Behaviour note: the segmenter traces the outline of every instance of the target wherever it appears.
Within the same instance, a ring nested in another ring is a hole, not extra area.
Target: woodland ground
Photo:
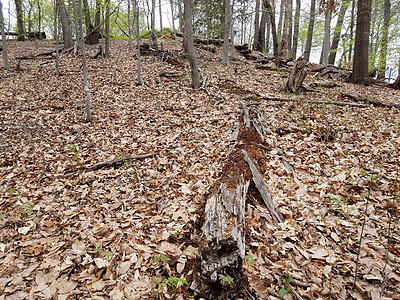
[[[208,191],[221,172],[229,147],[229,138],[239,118],[239,102],[258,103],[259,111],[263,113],[271,144],[274,138],[296,171],[297,177],[285,169],[282,157],[274,148],[263,147],[264,156],[257,159],[270,192],[286,222],[274,226],[264,205],[251,195],[247,200],[245,274],[259,298],[278,297],[291,275],[290,287],[297,293],[289,292],[285,299],[384,299],[400,299],[400,282],[399,189],[400,111],[373,105],[363,108],[260,100],[255,97],[242,101],[243,96],[254,95],[316,100],[337,100],[343,92],[357,93],[372,99],[400,103],[400,92],[389,88],[374,86],[366,87],[339,82],[337,87],[328,89],[312,87],[313,78],[308,75],[304,84],[315,91],[293,96],[279,90],[287,73],[254,69],[256,64],[237,55],[230,66],[220,64],[221,53],[211,54],[198,49],[199,63],[206,78],[205,89],[196,91],[190,88],[190,70],[186,61],[180,66],[173,66],[154,57],[142,57],[143,86],[137,86],[137,60],[127,46],[127,41],[111,41],[112,56],[109,60],[88,59],[89,86],[92,94],[93,122],[85,123],[85,97],[82,87],[81,56],[65,55],[60,62],[61,76],[55,76],[55,59],[45,56],[21,61],[19,70],[0,72],[0,299],[193,299],[194,292],[189,289],[198,248],[203,203]],[[9,42],[9,58],[55,49],[53,41],[31,42]],[[121,158],[121,166],[90,171],[83,168],[115,158]],[[353,290],[360,234],[365,216],[365,223],[358,264],[357,282]],[[154,279],[174,279],[185,278],[175,288],[170,282],[160,286]],[[122,159],[141,154],[155,154],[145,159]],[[179,48],[166,39],[164,48]],[[160,76],[162,72],[178,76],[170,78]],[[97,50],[89,46],[89,55]],[[229,296],[229,285],[224,288]]]

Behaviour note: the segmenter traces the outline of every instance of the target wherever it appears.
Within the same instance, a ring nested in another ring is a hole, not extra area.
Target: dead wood
[[[389,87],[391,87],[395,89],[400,89],[400,73],[399,73],[397,78],[394,83]]]
[[[289,102],[302,103],[309,103],[318,104],[329,105],[348,106],[361,107],[363,108],[368,106],[369,105],[358,103],[349,102],[331,101],[312,100],[302,99],[293,99],[276,97],[268,96],[260,96],[259,98],[261,99],[273,101]]]
[[[266,131],[262,124],[263,116],[254,108],[250,108],[246,105],[242,105],[241,118],[230,139],[231,144],[225,165],[219,179],[211,188],[211,193],[207,196],[203,217],[202,233],[200,244],[200,269],[191,287],[207,299],[217,299],[220,295],[222,286],[219,278],[220,274],[233,277],[241,272],[245,254],[245,205],[247,193],[251,181],[254,180],[254,185],[269,211],[273,222],[278,223],[284,219],[276,209],[270,194],[260,172],[250,156],[257,160],[264,155],[261,149],[265,149],[264,143]],[[239,294],[235,295],[239,299]]]
[[[284,85],[283,89],[293,93],[297,93],[301,91],[302,87],[302,84],[307,75],[307,71],[305,68],[307,65],[307,61],[305,61],[301,56],[296,62],[292,69],[292,70]]]
[[[348,98],[352,99],[359,102],[363,102],[371,104],[375,106],[382,106],[391,108],[395,108],[400,109],[400,103],[391,103],[373,99],[370,99],[360,95],[356,94],[346,93],[342,93],[341,95]]]
[[[95,53],[90,57],[93,59],[98,58],[96,57],[102,56],[103,52],[102,48],[103,49],[101,46],[100,46],[96,52],[97,53]]]
[[[81,168],[70,171],[69,171],[63,175],[65,176],[69,176],[80,172],[87,172],[94,171],[105,168],[118,168],[128,161],[134,160],[138,160],[147,158],[152,157],[156,154],[152,153],[148,153],[150,154],[145,154],[118,158],[111,160],[103,162],[100,162],[90,166],[84,166]]]

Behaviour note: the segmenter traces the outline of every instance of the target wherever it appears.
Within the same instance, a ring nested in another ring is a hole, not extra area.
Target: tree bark
[[[370,80],[368,72],[368,50],[369,42],[370,24],[371,18],[372,0],[359,0],[358,2],[357,21],[355,43],[354,49],[354,53],[353,74],[351,80],[354,83],[365,85],[370,85]]]
[[[8,70],[10,68],[9,65],[7,47],[6,42],[6,38],[4,26],[4,20],[1,0],[0,2],[0,25],[2,40],[2,46],[4,69]]]
[[[291,4],[291,0],[284,0],[284,6],[285,10],[284,19],[284,24],[281,41],[281,46],[280,57],[285,60],[287,60],[288,56],[288,51],[289,41],[288,43],[289,37],[289,33],[290,29],[289,28],[291,23],[292,13]]]
[[[384,20],[382,29],[382,33],[381,46],[379,60],[379,67],[377,79],[381,80],[385,79],[386,66],[386,62],[388,43],[388,35],[390,22],[391,14],[391,5],[390,0],[384,0]]]
[[[332,12],[332,8],[328,5],[325,12],[324,31],[324,36],[322,49],[320,61],[320,64],[326,65],[328,62],[329,51],[330,31]]]
[[[257,50],[258,42],[258,36],[259,28],[260,20],[259,22],[260,16],[259,17],[260,5],[260,0],[256,0],[255,12],[254,27],[254,36],[253,45],[253,49]]]
[[[264,4],[268,12],[270,17],[271,27],[272,32],[271,32],[273,39],[273,50],[275,59],[275,63],[278,68],[280,65],[279,54],[278,49],[279,49],[277,36],[275,22],[274,10],[271,4],[270,0],[263,0],[263,4]]]
[[[226,65],[229,65],[229,42],[230,22],[230,0],[225,0],[225,9],[224,28],[224,37],[223,50],[223,54],[222,63]]]
[[[301,2],[300,0],[296,0],[296,7],[294,23],[293,38],[293,42],[291,51],[292,53],[292,57],[295,58],[297,57],[298,40],[299,32],[300,11],[301,6]]]
[[[163,36],[163,31],[162,16],[162,9],[161,0],[159,0],[159,9],[160,25],[160,35]]]
[[[279,15],[278,24],[277,35],[280,40],[282,36],[282,28],[284,13],[284,5],[285,0],[281,0],[280,5],[280,11]],[[275,2],[274,5],[275,7]]]
[[[263,51],[265,47],[265,33],[266,29],[267,15],[268,13],[266,8],[263,4],[262,8],[262,12],[260,24],[259,28],[258,37],[256,48],[257,51]]]
[[[296,62],[288,78],[285,83],[284,89],[290,91],[288,92],[296,93],[300,92],[302,87],[302,84],[307,75],[307,72],[305,68],[307,63],[307,61],[300,57]]]
[[[349,57],[348,62],[350,63],[352,59],[353,49],[353,40],[354,22],[354,14],[355,10],[356,0],[352,0],[352,9],[351,13],[350,30],[350,41],[349,50]]]
[[[23,14],[22,5],[22,0],[15,0],[16,11],[17,15],[17,22],[18,38],[19,41],[23,41],[25,39],[24,34],[24,28]]]
[[[138,84],[141,85],[142,85],[141,71],[141,60],[140,41],[140,35],[139,16],[139,9],[138,0],[135,0],[135,24],[136,28],[137,46],[137,58],[138,60],[137,64],[138,78]]]
[[[328,64],[330,64],[334,65],[338,46],[340,37],[345,14],[350,3],[350,0],[343,0],[340,9],[337,22],[335,28],[331,46],[328,60]]]
[[[198,65],[197,59],[194,46],[193,37],[192,17],[193,15],[193,4],[192,0],[185,0],[185,29],[187,45],[187,51],[189,59],[191,69],[192,77],[192,88],[197,89],[201,86]]]
[[[74,44],[72,36],[71,22],[65,5],[63,0],[57,0],[58,8],[62,27],[64,44],[64,49],[68,49],[72,47],[73,47]]]
[[[172,24],[174,36],[175,44],[177,44],[177,39],[175,25],[175,17],[174,13],[173,0],[170,0],[171,14],[172,20]]]
[[[110,20],[109,22],[110,16],[110,0],[106,0],[105,3],[105,26],[105,49],[105,58],[109,58],[110,56]]]
[[[308,25],[307,37],[304,55],[304,59],[307,61],[311,60],[310,59],[310,56],[312,44],[313,31],[314,27],[315,17],[315,8],[316,0],[311,0],[310,14],[309,27]]]

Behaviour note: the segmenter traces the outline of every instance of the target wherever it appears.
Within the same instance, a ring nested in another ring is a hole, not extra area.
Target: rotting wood
[[[285,82],[283,89],[293,93],[297,93],[301,91],[303,82],[307,75],[307,70],[305,69],[307,65],[307,61],[306,61],[301,57],[299,57],[292,69],[292,70],[290,74]]]
[[[144,154],[125,157],[113,159],[108,161],[100,162],[90,166],[85,166],[79,169],[73,170],[68,172],[64,174],[64,176],[68,176],[81,172],[87,172],[94,171],[105,168],[110,168],[112,167],[117,168],[122,166],[125,162],[133,160],[138,160],[148,158],[155,156],[155,154],[153,153],[147,153],[149,154]]]
[[[257,168],[252,160],[248,154],[245,150],[242,150],[243,155],[244,153],[244,158],[249,165],[251,171],[253,176],[253,180],[262,197],[263,200],[267,208],[270,213],[275,224],[277,224],[284,221],[284,220],[281,214],[276,210],[275,205],[273,202],[271,195],[268,190],[265,182]]]

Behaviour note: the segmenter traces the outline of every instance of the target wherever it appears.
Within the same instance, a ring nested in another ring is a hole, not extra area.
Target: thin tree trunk
[[[384,21],[382,29],[381,49],[379,59],[379,67],[378,74],[377,78],[381,80],[385,78],[386,65],[386,61],[388,44],[388,35],[390,22],[391,14],[391,5],[390,0],[384,0]]]
[[[58,4],[58,8],[62,26],[64,45],[64,49],[68,49],[72,47],[73,47],[74,43],[73,44],[72,34],[71,23],[66,7],[64,3],[64,0],[57,0]]]
[[[262,12],[259,29],[258,36],[258,38],[256,50],[260,51],[264,51],[265,45],[265,33],[266,29],[267,15],[268,13],[266,8],[264,4],[262,7]]]
[[[294,23],[293,39],[292,52],[292,57],[296,59],[297,53],[298,44],[299,28],[300,14],[301,2],[300,0],[296,0],[296,7]]]
[[[230,32],[231,38],[230,36],[231,42],[231,56],[233,57],[235,52],[234,41],[234,25],[233,12],[234,0],[232,0],[232,5],[230,7],[230,16],[229,20],[230,24]]]
[[[312,44],[313,31],[314,27],[315,17],[315,8],[316,0],[311,0],[310,14],[309,27],[308,25],[307,37],[304,55],[304,59],[307,61],[311,60],[310,59],[310,56]]]
[[[130,52],[132,50],[132,46],[131,33],[132,32],[131,27],[131,17],[130,19],[131,14],[131,10],[130,6],[131,0],[128,0],[128,36],[129,34],[128,41],[128,48]]]
[[[282,28],[284,13],[284,4],[285,0],[281,0],[280,5],[280,11],[279,15],[278,26],[277,35],[279,40],[281,39],[282,35]]]
[[[181,32],[184,32],[184,28],[185,20],[181,5],[181,3],[182,2],[178,1],[178,10],[179,24],[179,28]]]
[[[15,0],[16,11],[17,15],[17,23],[18,35],[18,39],[19,41],[23,41],[25,39],[24,34],[24,28],[23,13],[22,4],[22,0]]]
[[[229,24],[230,18],[230,0],[225,0],[225,11],[224,30],[224,37],[223,50],[223,54],[222,63],[226,65],[229,65],[229,34],[230,28]]]
[[[278,41],[277,37],[275,21],[274,10],[269,0],[263,0],[263,3],[267,10],[269,14],[270,18],[272,32],[273,42],[273,50],[275,59],[275,63],[278,68],[280,65],[279,54],[278,45]]]
[[[151,29],[154,33],[155,27],[155,12],[156,0],[152,0],[151,16]]]
[[[105,3],[105,10],[106,8],[105,17],[105,58],[109,58],[110,56],[110,21],[109,23],[110,15],[110,0],[106,0]]]
[[[288,43],[288,57],[291,58],[292,56],[291,51],[292,45],[293,27],[293,5],[292,0],[289,0],[290,8],[290,15],[289,24]]]
[[[323,46],[322,49],[320,61],[321,64],[326,65],[328,62],[329,49],[330,33],[330,26],[332,14],[332,12],[331,8],[328,7],[326,12],[325,13],[324,32]]]
[[[271,14],[267,13],[266,28],[265,48],[265,52],[268,53],[269,53],[270,49],[270,45],[271,31],[271,24],[270,15]]]
[[[90,13],[89,9],[88,0],[82,0],[83,2],[83,10],[85,21],[86,31],[86,35],[88,35],[92,32],[93,28],[93,26],[91,22]]]
[[[2,44],[3,50],[2,49],[3,55],[4,69],[8,70],[10,69],[9,65],[7,48],[6,41],[5,28],[4,30],[5,25],[4,24],[4,20],[2,8],[3,8],[1,1],[0,2],[0,24],[2,40]]]
[[[91,107],[91,96],[90,91],[88,85],[87,75],[86,60],[85,46],[82,22],[82,5],[80,0],[78,0],[79,4],[79,19],[80,35],[81,39],[82,57],[83,82],[84,90],[86,94],[87,98],[86,105],[86,122],[91,122],[92,120]]]
[[[172,25],[174,33],[174,38],[176,46],[178,42],[177,43],[177,39],[175,25],[175,18],[174,13],[173,0],[170,0],[171,11],[172,21]]]
[[[139,18],[139,11],[138,0],[135,0],[135,22],[136,28],[137,46],[137,52],[138,62],[137,66],[138,72],[138,84],[141,85],[142,85],[141,71],[141,62],[140,43],[140,37]]]
[[[337,22],[335,28],[331,46],[328,60],[328,64],[330,64],[334,65],[338,46],[340,38],[342,26],[343,24],[345,14],[350,3],[350,0],[343,0],[340,9]]]
[[[58,25],[57,27],[58,22],[57,18],[58,14],[58,7],[56,1],[57,0],[54,0],[53,4],[54,6],[54,36],[56,43],[56,75],[58,75],[60,74],[59,69],[59,61],[58,44]]]
[[[257,49],[259,48],[257,43],[258,43],[259,24],[259,18],[260,4],[260,0],[256,0],[255,14],[254,25],[255,30],[254,33],[253,49]]]
[[[352,58],[353,46],[353,40],[354,22],[354,16],[356,0],[352,0],[352,9],[351,13],[350,30],[350,37],[349,54],[349,60],[347,61],[351,62]]]
[[[162,9],[161,0],[159,0],[159,8],[160,24],[160,35],[163,36],[163,31],[162,16]]]
[[[193,11],[193,4],[192,0],[185,0],[185,30],[187,45],[187,51],[189,59],[191,69],[192,77],[192,87],[197,90],[200,86],[200,80],[197,59],[194,46],[193,35],[192,21]]]
[[[356,34],[355,40],[354,53],[353,74],[351,80],[352,82],[365,85],[369,85],[370,81],[368,71],[368,50],[369,40],[370,26],[371,16],[372,0],[358,0],[358,4]]]
[[[291,9],[291,0],[284,0],[285,15],[284,20],[284,26],[282,34],[281,43],[280,57],[284,59],[285,61],[288,57],[288,49],[289,29],[289,25],[291,22],[291,18],[292,14]]]

